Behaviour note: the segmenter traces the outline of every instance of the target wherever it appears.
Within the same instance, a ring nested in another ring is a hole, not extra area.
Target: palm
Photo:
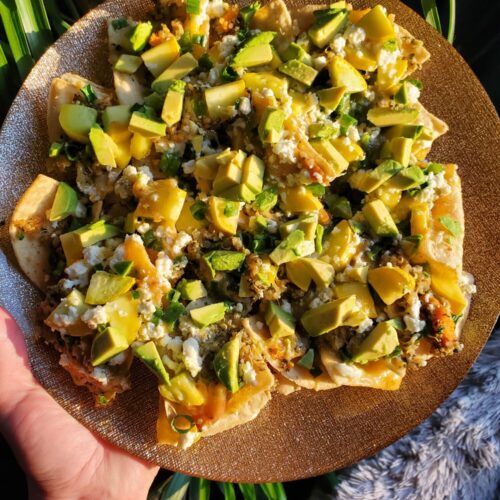
[[[47,492],[57,492],[57,496],[67,496],[73,498],[105,498],[109,496],[127,498],[138,498],[146,492],[157,471],[157,467],[133,457],[98,438],[62,409],[41,387],[33,377],[29,368],[23,337],[14,321],[0,309],[0,413],[2,429],[18,452],[18,458],[40,490]],[[15,386],[10,382],[15,372]]]

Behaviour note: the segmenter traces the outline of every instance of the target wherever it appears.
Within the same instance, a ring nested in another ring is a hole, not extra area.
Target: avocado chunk
[[[82,252],[83,248],[90,246],[98,242],[115,236],[120,233],[120,229],[117,227],[109,224],[105,224],[105,220],[101,220],[94,223],[86,225],[78,229],[61,235],[60,238],[61,243],[68,265],[69,265],[82,257]]]
[[[204,95],[208,113],[211,119],[226,119],[232,116],[232,115],[236,101],[245,95],[246,91],[246,86],[244,80],[238,80],[229,83],[205,89]]]
[[[216,355],[213,362],[214,370],[219,380],[230,392],[235,393],[240,389],[238,373],[239,355],[241,341],[238,335],[226,343]]]
[[[346,92],[346,87],[330,87],[330,88],[318,90],[316,94],[319,100],[320,105],[327,111],[331,113],[337,109],[340,103]]]
[[[127,54],[122,54],[114,65],[113,69],[116,71],[127,74],[132,74],[136,72],[142,64],[142,60],[141,57]]]
[[[387,129],[384,134],[387,139],[392,139],[398,137],[404,137],[410,139],[417,140],[422,134],[424,130],[424,125],[396,125]]]
[[[140,22],[136,25],[132,31],[129,36],[130,45],[133,52],[140,52],[145,48],[152,33],[153,29],[152,23],[148,21],[146,22]]]
[[[264,212],[268,212],[277,204],[278,200],[278,196],[275,188],[269,188],[264,190],[255,197],[254,206],[257,210]]]
[[[285,223],[280,224],[279,229],[282,239],[286,238],[291,232],[298,229],[304,232],[305,239],[312,240],[315,238],[317,225],[318,225],[318,216],[315,214],[309,214],[307,215],[303,215],[297,219],[294,219]]]
[[[188,372],[184,371],[171,378],[169,384],[163,384],[159,385],[159,391],[162,397],[170,401],[188,406],[199,406],[205,404],[206,398],[197,386],[195,381]]]
[[[74,215],[78,205],[78,199],[76,191],[67,184],[63,182],[59,182],[49,216],[49,221],[58,221],[64,219],[70,215]]]
[[[328,9],[324,9],[315,12],[316,21],[308,31],[308,35],[316,46],[322,49],[329,43],[332,41],[336,34],[340,32],[346,25],[348,20],[348,13],[346,10]]]
[[[170,382],[170,378],[161,359],[160,355],[156,346],[153,341],[150,341],[134,349],[135,356],[141,360],[159,379],[163,383],[168,385]]]
[[[54,330],[61,328],[60,319],[69,316],[76,319],[70,324],[65,324],[64,329],[67,335],[74,336],[84,336],[94,333],[87,325],[80,320],[81,316],[90,308],[85,303],[83,294],[78,289],[73,289],[58,305],[51,313],[44,322],[48,326]]]
[[[258,129],[259,136],[262,142],[272,144],[278,142],[281,138],[285,116],[283,111],[273,107],[267,107],[260,121]]]
[[[411,83],[407,81],[403,81],[399,89],[396,93],[394,97],[394,98],[396,102],[401,104],[406,105],[410,103],[410,91],[409,86],[410,88]]]
[[[338,298],[346,298],[354,294],[361,305],[362,311],[370,318],[377,318],[377,313],[374,302],[368,287],[366,284],[358,282],[347,282],[345,283],[340,283],[336,284],[335,289]]]
[[[407,107],[393,109],[389,108],[376,107],[369,110],[366,118],[373,124],[378,127],[385,127],[401,125],[408,125],[414,123],[417,119],[419,115],[419,110]]]
[[[104,131],[111,136],[115,142],[127,141],[130,136],[130,132],[128,128],[131,116],[130,106],[126,105],[118,105],[106,107],[102,113],[102,119]]]
[[[255,196],[261,192],[263,187],[263,182],[265,171],[265,164],[260,158],[252,154],[246,158],[243,164],[243,170],[241,182],[245,186],[253,193],[253,197],[250,199],[245,199],[242,201],[251,202],[255,197]]]
[[[132,112],[132,115],[129,124],[129,130],[146,138],[152,138],[161,137],[166,135],[166,123],[157,120],[152,118],[145,113],[138,111]]]
[[[308,258],[303,258],[286,263],[287,276],[294,284],[306,292],[310,285],[313,280],[320,289],[328,286],[332,283],[334,276],[334,269],[332,265],[320,259]]]
[[[343,173],[348,167],[349,163],[328,140],[323,139],[321,140],[314,140],[310,142],[311,146],[329,163],[337,174]]]
[[[243,47],[252,47],[260,45],[269,44],[273,41],[277,34],[276,32],[268,31],[263,31],[252,36],[249,40],[244,43]]]
[[[333,87],[344,87],[347,94],[356,93],[365,91],[367,88],[367,83],[360,72],[357,69],[341,56],[335,55],[329,64],[329,70],[331,82]]]
[[[314,241],[306,240],[305,237],[304,232],[300,230],[294,230],[273,250],[269,256],[272,261],[277,265],[283,264],[314,253],[315,249]]]
[[[233,60],[232,65],[235,68],[248,68],[263,65],[269,63],[273,58],[273,54],[271,46],[268,44],[261,44],[263,45],[246,46],[239,50]]]
[[[109,327],[101,332],[96,334],[91,347],[91,362],[93,366],[97,366],[103,364],[116,355],[128,349],[129,344],[126,338],[116,328]]]
[[[310,139],[328,139],[334,137],[338,135],[339,129],[331,125],[324,123],[316,123],[309,125],[308,132]]]
[[[330,212],[333,217],[345,219],[350,219],[353,215],[351,206],[350,201],[346,197],[333,194],[326,197],[326,202],[330,210]]]
[[[308,334],[314,337],[321,335],[349,323],[349,318],[356,309],[356,297],[353,295],[346,298],[339,299],[332,301],[310,310],[301,316],[301,322]]]
[[[173,80],[181,80],[191,72],[198,67],[198,62],[191,53],[187,52],[178,58],[153,81],[152,86],[152,90],[160,94],[164,94],[170,86]]]
[[[142,53],[141,57],[145,65],[154,77],[158,77],[167,68],[179,57],[180,51],[180,47],[175,37],[172,35],[167,40],[156,46]]]
[[[207,296],[207,291],[201,280],[190,280],[182,279],[176,288],[180,292],[182,299],[187,300],[196,300]]]
[[[100,165],[116,168],[116,162],[114,154],[115,148],[115,144],[109,135],[104,132],[100,126],[96,124],[90,129],[89,138],[97,160]]]
[[[306,64],[310,66],[312,65],[312,59],[310,55],[306,52],[302,46],[294,42],[293,42],[288,45],[288,47],[280,53],[281,58],[286,62],[295,59]]]
[[[279,66],[278,71],[307,86],[311,86],[315,79],[318,74],[318,71],[297,59],[293,59],[284,63]]]
[[[407,293],[415,288],[415,279],[408,272],[396,267],[388,267],[387,266],[368,270],[368,282],[375,290],[385,304],[390,305]]]
[[[354,362],[363,364],[391,354],[399,344],[399,341],[396,329],[387,322],[381,322],[375,327],[361,343],[353,354],[352,359]]]
[[[292,314],[285,311],[274,302],[269,302],[265,314],[265,321],[273,337],[286,337],[295,333],[295,319]]]
[[[92,127],[96,122],[98,113],[95,109],[85,106],[77,104],[63,104],[60,111],[59,118],[59,122],[63,130],[69,138],[81,143],[88,143],[89,139],[88,135]]]
[[[352,188],[369,193],[373,192],[392,177],[402,170],[402,166],[398,163],[392,160],[385,160],[374,169],[369,171],[359,170],[352,174],[349,179],[349,183]]]
[[[389,149],[391,153],[392,158],[396,161],[400,163],[404,167],[408,167],[409,163],[410,163],[413,144],[413,141],[414,140],[402,137],[398,137],[390,140],[388,144]]]
[[[184,101],[185,82],[181,80],[174,80],[168,91],[163,105],[161,117],[162,119],[169,127],[181,121]]]
[[[218,303],[212,304],[202,307],[190,310],[190,315],[195,324],[199,327],[202,328],[219,321],[223,320],[225,315],[226,309],[224,302],[220,302]]]
[[[392,178],[388,184],[392,188],[398,189],[402,191],[415,188],[419,186],[424,183],[426,179],[425,175],[423,171],[420,167],[414,165],[400,171],[397,175]]]
[[[86,295],[85,302],[92,305],[104,304],[115,299],[129,291],[135,283],[135,279],[131,277],[110,274],[104,271],[97,271],[92,275]]]
[[[399,231],[387,208],[381,200],[376,199],[364,205],[362,211],[372,230],[377,236],[386,237],[394,237],[398,235]]]
[[[211,271],[212,276],[215,277],[215,273],[219,271],[233,271],[240,268],[246,256],[243,252],[220,250],[214,250],[204,255],[202,259]]]
[[[224,152],[217,157],[217,161],[220,165],[217,171],[217,173],[213,182],[213,191],[215,195],[219,195],[228,189],[241,183],[243,176],[243,165],[246,155],[241,149],[236,152],[234,151],[228,153]]]

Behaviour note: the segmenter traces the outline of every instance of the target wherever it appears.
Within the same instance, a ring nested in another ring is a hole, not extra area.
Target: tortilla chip
[[[422,41],[415,38],[414,36],[401,26],[397,25],[399,29],[398,34],[398,39],[400,43],[402,53],[405,59],[408,60],[408,68],[403,78],[407,77],[417,70],[421,68],[426,61],[430,59],[430,53],[426,50]]]
[[[40,289],[44,290],[46,283],[46,277],[48,269],[49,249],[49,243],[40,238],[41,229],[47,221],[46,212],[51,208],[59,182],[47,176],[40,174],[25,192],[15,207],[9,226],[9,232],[13,248],[19,265],[28,278]]]
[[[292,18],[286,4],[283,0],[271,0],[270,2],[258,10],[252,19],[251,28],[254,29],[259,29],[263,31],[274,31],[286,39],[291,39],[297,32],[297,31],[292,22]]]

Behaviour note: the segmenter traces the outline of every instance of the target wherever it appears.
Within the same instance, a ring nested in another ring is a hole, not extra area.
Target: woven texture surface
[[[139,365],[133,371],[133,389],[120,396],[110,409],[96,409],[87,391],[72,385],[69,375],[57,364],[57,354],[33,341],[36,325],[34,312],[39,295],[20,273],[14,261],[5,226],[0,227],[0,304],[15,316],[25,334],[32,367],[36,376],[58,402],[86,426],[120,447],[169,469],[217,480],[247,482],[291,480],[315,475],[346,466],[374,453],[403,435],[428,416],[455,388],[477,357],[493,326],[500,307],[499,287],[500,275],[497,256],[500,213],[496,198],[500,177],[498,166],[500,155],[500,121],[480,84],[460,56],[416,14],[395,0],[381,2],[397,16],[397,22],[424,41],[433,57],[419,76],[424,82],[423,104],[449,124],[451,131],[434,146],[431,159],[459,163],[463,184],[466,218],[465,269],[475,275],[478,288],[464,332],[465,349],[461,354],[445,359],[434,360],[424,369],[408,374],[400,391],[394,393],[348,387],[317,393],[302,391],[287,397],[276,395],[254,422],[202,441],[186,452],[156,445],[154,436],[157,411],[157,393],[154,379]],[[43,171],[47,148],[45,116],[48,90],[51,78],[67,71],[73,71],[101,83],[109,83],[110,73],[106,52],[105,19],[116,16],[144,17],[151,5],[147,0],[113,0],[106,3],[79,22],[46,53],[29,76],[14,103],[0,135],[0,220],[7,220],[16,201],[38,172]],[[355,8],[376,3],[353,1]]]

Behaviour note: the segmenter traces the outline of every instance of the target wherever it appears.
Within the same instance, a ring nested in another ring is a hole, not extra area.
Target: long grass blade
[[[77,8],[72,0],[64,0],[63,2],[70,17],[75,21],[80,18],[80,14]]]
[[[442,34],[442,28],[438,9],[435,0],[421,0],[421,3],[425,19],[431,25],[439,32]]]
[[[189,500],[210,500],[211,481],[201,478],[192,478],[190,483],[188,495]]]
[[[31,53],[35,59],[38,59],[53,41],[51,30],[45,6],[41,0],[15,0],[20,19],[30,48]]]
[[[6,55],[1,44],[0,46],[0,118],[4,118],[3,117],[7,111],[9,105],[11,93],[8,85],[9,67],[9,63]]]
[[[238,485],[244,500],[256,500],[256,492],[255,485],[246,483],[239,483]]]
[[[70,26],[64,19],[54,0],[44,0],[45,7],[48,15],[50,24],[53,30],[57,36],[61,36]]]
[[[233,483],[229,483],[225,482],[227,483],[223,483],[223,488],[224,500],[236,500],[236,495]]]
[[[182,500],[185,498],[191,479],[191,477],[185,475],[180,473],[175,473],[169,479],[167,483],[160,496],[160,500]]]
[[[0,0],[0,15],[11,51],[18,70],[19,76],[24,80],[34,63],[34,61],[29,49],[28,43],[16,8],[14,0]]]
[[[452,44],[453,44],[455,35],[456,15],[456,1],[454,0],[449,0],[449,17],[447,37],[448,41]]]
[[[263,483],[259,485],[263,491],[266,496],[268,500],[288,500],[282,483]]]

